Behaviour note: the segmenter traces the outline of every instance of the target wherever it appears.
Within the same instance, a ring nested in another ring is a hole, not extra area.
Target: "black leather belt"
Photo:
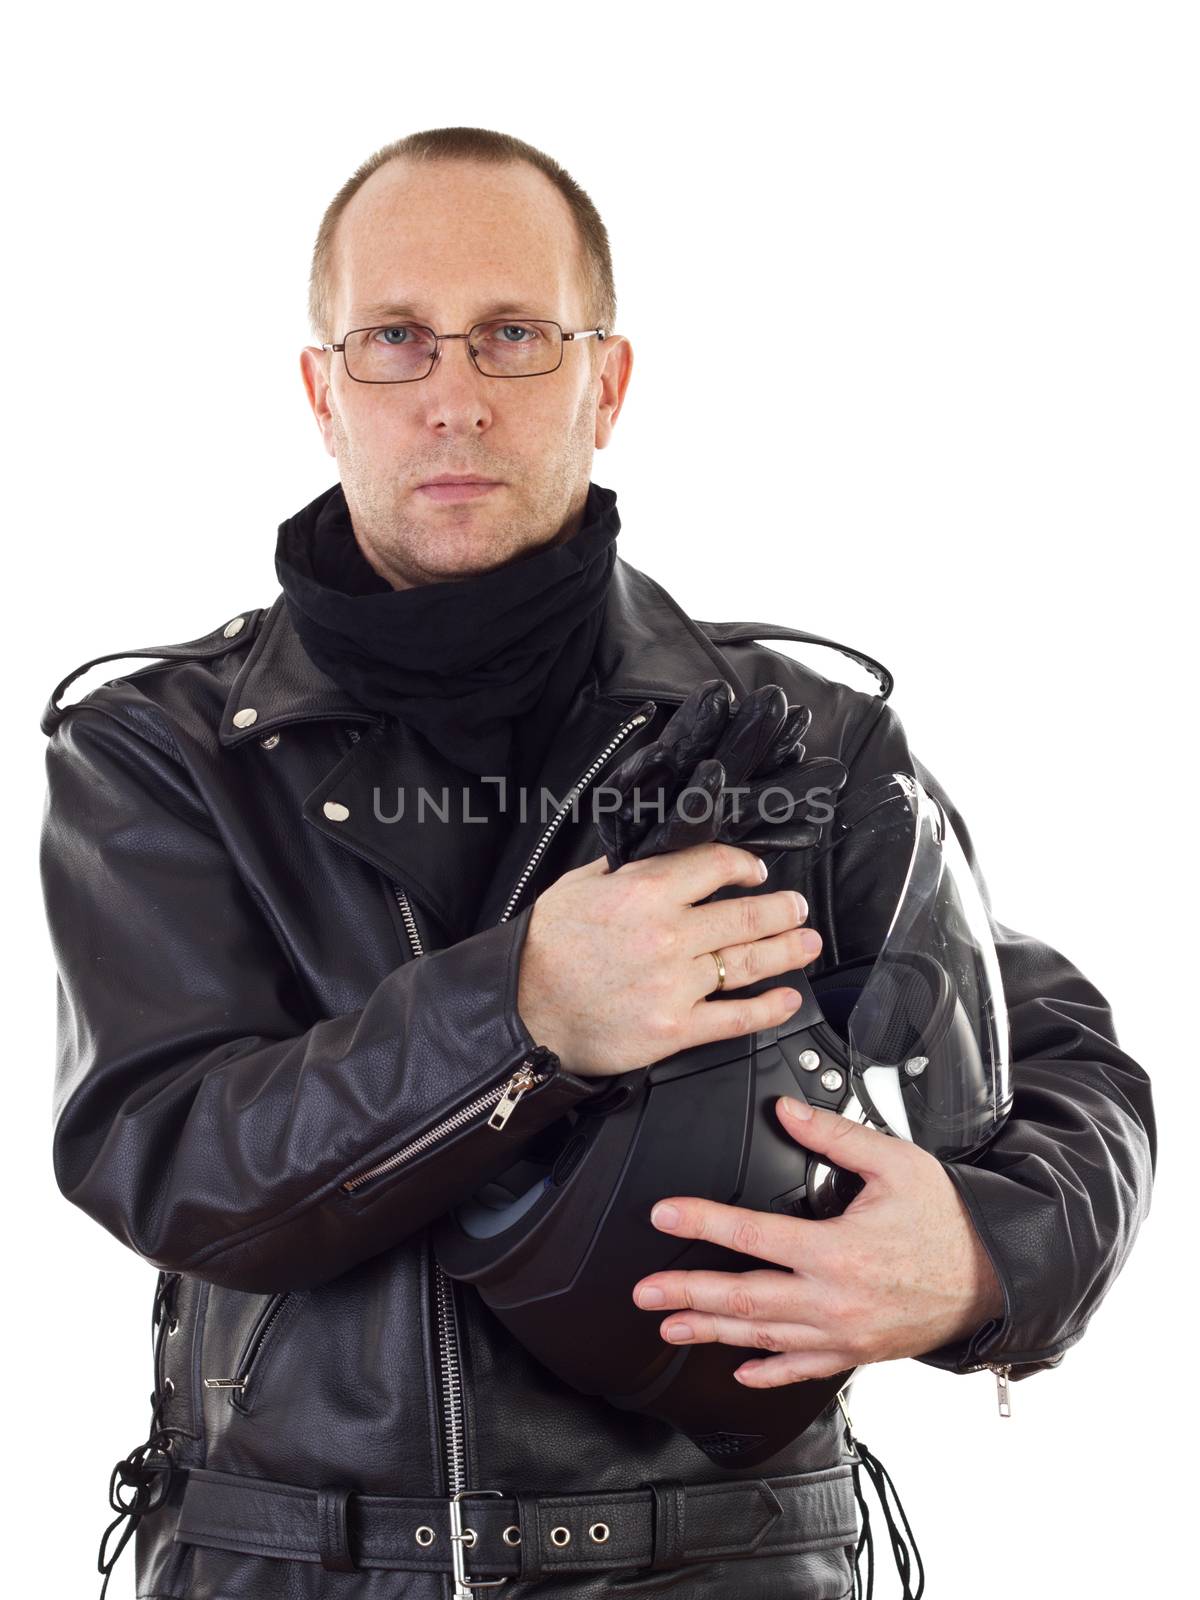
[[[622,1567],[659,1570],[717,1558],[805,1552],[855,1542],[859,1531],[850,1462],[807,1474],[694,1483],[662,1479],[627,1491],[556,1494],[470,1490],[453,1499],[367,1495],[336,1485],[313,1489],[200,1468],[186,1469],[187,1480],[174,1539],[182,1542],[264,1556],[321,1563],[326,1569],[348,1571],[365,1568],[455,1573],[457,1592],[469,1593],[470,1580],[510,1578],[528,1580],[555,1573]]]

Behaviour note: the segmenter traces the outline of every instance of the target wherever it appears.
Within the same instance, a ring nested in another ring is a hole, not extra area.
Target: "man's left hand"
[[[660,1331],[672,1343],[715,1342],[779,1353],[742,1364],[735,1375],[749,1387],[771,1387],[835,1374],[864,1364],[922,1354],[976,1330],[987,1318],[1003,1315],[1003,1292],[957,1188],[939,1160],[915,1144],[814,1106],[809,1121],[788,1113],[783,1097],[775,1104],[779,1123],[798,1144],[863,1177],[865,1186],[841,1215],[820,1221],[762,1212],[694,1197],[659,1201],[650,1217],[655,1226],[674,1236],[708,1241],[777,1265],[780,1270],[757,1267],[740,1272],[666,1270],[638,1281],[632,1296],[641,1308],[688,1312],[667,1316]],[[649,1306],[648,1290],[658,1290],[664,1298]],[[676,1208],[676,1222],[662,1215],[665,1206]]]

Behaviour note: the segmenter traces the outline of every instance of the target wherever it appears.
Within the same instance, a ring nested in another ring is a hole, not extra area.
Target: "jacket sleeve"
[[[861,747],[851,761],[845,793],[883,772],[909,772],[944,806],[982,893],[997,947],[1009,1019],[1012,1109],[999,1134],[983,1152],[965,1162],[943,1162],[962,1196],[1004,1291],[1003,1321],[989,1320],[971,1334],[916,1357],[926,1364],[961,1374],[982,1365],[1009,1364],[1013,1380],[1056,1365],[1079,1338],[1120,1271],[1150,1206],[1158,1149],[1149,1075],[1119,1047],[1109,1006],[1103,995],[1056,948],[997,922],[966,824],[936,779],[910,751],[901,723],[891,707],[876,700]]]
[[[53,1105],[53,1167],[62,1193],[150,1263],[240,1290],[271,1292],[316,1286],[411,1234],[509,1165],[533,1135],[597,1089],[597,1082],[568,1074],[548,1051],[533,1057],[546,1079],[520,1095],[502,1129],[488,1126],[493,1104],[472,1102],[502,1086],[536,1047],[516,1010],[519,960],[532,909],[445,949],[402,963],[386,975],[359,1009],[315,1020],[267,916],[249,892],[186,773],[167,728],[135,728],[96,704],[98,695],[72,707],[48,740],[40,860],[44,900],[57,970],[57,1074]],[[342,1186],[414,1141],[422,1141],[396,1167],[349,1190]]]

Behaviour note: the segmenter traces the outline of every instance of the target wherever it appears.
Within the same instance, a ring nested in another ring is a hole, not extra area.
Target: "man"
[[[444,1595],[503,1581],[513,1597],[643,1593],[827,1600],[850,1593],[858,1532],[849,1445],[836,1404],[765,1467],[721,1469],[668,1425],[573,1392],[533,1360],[431,1256],[428,1226],[613,1078],[706,1039],[736,1038],[791,1017],[799,996],[771,978],[818,962],[834,916],[811,930],[798,875],[767,886],[753,851],[707,843],[607,871],[587,809],[570,805],[652,738],[699,681],[723,676],[742,694],[773,681],[813,711],[807,749],[845,762],[850,784],[904,770],[941,796],[884,699],[842,686],[757,643],[769,627],[694,623],[654,580],[616,556],[615,496],[590,482],[592,453],[610,440],[632,371],[630,342],[617,335],[607,235],[587,195],[541,151],[485,129],[441,129],[390,145],[361,167],[330,205],[313,254],[312,315],[319,342],[302,353],[303,382],[340,482],[279,528],[275,603],[237,613],[199,640],[135,652],[162,659],[63,708],[51,697],[43,876],[61,986],[54,1164],[63,1193],[159,1269],[151,1433],[121,1468],[141,1597]],[[772,1353],[742,1366],[740,1382],[768,1387],[908,1354],[954,1373],[993,1365],[1003,1383],[1058,1364],[1111,1284],[1149,1206],[1156,1143],[1147,1075],[1118,1048],[1105,1000],[1057,951],[996,923],[1015,1060],[1013,1115],[986,1154],[961,1169],[826,1111],[781,1127],[867,1178],[827,1260],[788,1271],[804,1223],[674,1194],[653,1225],[780,1263],[751,1274],[658,1273],[629,1291],[664,1329]],[[413,814],[417,792],[462,796],[446,820]],[[722,964],[730,997],[710,1002]]]

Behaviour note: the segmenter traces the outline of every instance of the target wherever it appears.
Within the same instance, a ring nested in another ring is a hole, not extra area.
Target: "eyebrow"
[[[352,322],[359,326],[366,325],[358,320],[365,319],[369,322],[377,318],[409,318],[425,321],[426,317],[417,306],[399,303],[379,303],[355,307],[350,314]],[[482,310],[475,320],[480,321],[494,316],[509,315],[536,316],[529,309],[529,302],[496,302]]]

